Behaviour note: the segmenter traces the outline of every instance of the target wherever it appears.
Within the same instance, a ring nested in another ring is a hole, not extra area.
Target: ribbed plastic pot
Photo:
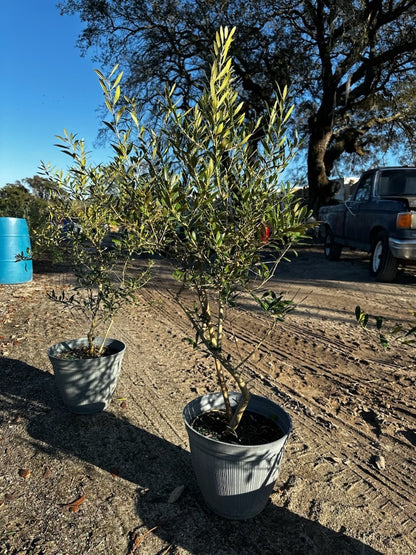
[[[87,337],[54,344],[47,352],[52,365],[58,390],[63,401],[69,410],[77,414],[95,414],[105,409],[110,401],[116,387],[125,350],[125,343],[114,339],[107,339],[104,346],[109,348],[115,353],[103,357],[91,359],[63,359],[58,356],[62,352],[87,345]],[[94,343],[100,346],[103,342],[103,338],[96,338]]]
[[[292,428],[291,418],[284,409],[272,401],[256,395],[252,396],[247,410],[273,419],[279,426],[284,434],[282,438],[271,443],[252,446],[237,445],[225,443],[204,436],[193,429],[191,424],[196,416],[206,411],[224,408],[223,399],[221,393],[214,393],[194,399],[184,408],[183,415],[189,439],[192,462],[197,481],[206,505],[217,514],[228,519],[237,520],[249,519],[257,515],[265,508],[278,475],[285,445]],[[232,392],[229,397],[234,407],[242,396],[238,393]]]

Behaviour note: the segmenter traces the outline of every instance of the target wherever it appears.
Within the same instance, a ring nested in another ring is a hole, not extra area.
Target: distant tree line
[[[47,207],[51,188],[51,184],[39,175],[12,183],[8,183],[0,189],[0,217],[12,217],[23,218],[27,220],[30,232],[42,226],[47,216]]]

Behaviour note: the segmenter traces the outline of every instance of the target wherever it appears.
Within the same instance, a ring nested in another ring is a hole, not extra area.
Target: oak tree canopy
[[[416,0],[96,0],[63,0],[60,5],[62,14],[78,14],[85,25],[78,44],[83,51],[93,50],[101,67],[111,67],[118,62],[126,74],[125,89],[136,98],[147,111],[155,117],[158,95],[165,85],[175,82],[184,106],[191,104],[196,95],[197,76],[207,71],[214,36],[220,25],[238,28],[232,53],[236,72],[241,81],[240,94],[245,103],[247,117],[252,119],[263,111],[265,102],[270,102],[277,83],[282,87],[288,84],[296,110],[296,127],[305,138],[310,205],[316,211],[319,206],[328,202],[332,194],[330,176],[339,161],[348,159],[347,155],[361,156],[366,164],[382,162],[387,150],[398,152],[408,164],[412,162],[415,139],[416,89]]]

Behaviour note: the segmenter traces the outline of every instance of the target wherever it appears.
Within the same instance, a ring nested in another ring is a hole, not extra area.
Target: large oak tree
[[[184,104],[191,103],[195,95],[196,77],[207,69],[214,35],[220,25],[237,26],[237,34],[233,54],[236,71],[241,80],[241,95],[246,104],[247,117],[252,118],[264,109],[264,103],[271,100],[276,83],[290,86],[297,113],[297,126],[307,139],[307,169],[311,206],[316,211],[319,206],[328,202],[332,193],[330,177],[335,164],[346,154],[356,154],[380,161],[380,155],[396,147],[403,155],[406,147],[412,154],[416,114],[415,88],[416,66],[416,0],[123,0],[66,0],[60,4],[62,13],[78,13],[86,25],[78,43],[83,50],[94,49],[102,67],[110,67],[117,63],[127,70],[127,88],[142,104],[144,108],[156,114],[158,93],[166,83],[181,83],[178,89]]]

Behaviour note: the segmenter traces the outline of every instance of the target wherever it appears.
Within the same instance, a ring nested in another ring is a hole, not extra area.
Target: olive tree
[[[71,309],[81,311],[87,319],[88,356],[100,356],[104,342],[99,347],[93,342],[99,330],[104,327],[104,341],[108,334],[115,314],[128,303],[134,301],[136,291],[148,281],[150,274],[150,264],[143,268],[134,262],[141,253],[151,253],[157,244],[156,225],[158,218],[158,210],[152,198],[149,180],[146,175],[145,157],[138,148],[143,132],[134,115],[127,127],[123,118],[125,107],[119,109],[121,72],[117,76],[115,67],[108,80],[98,71],[99,80],[104,92],[106,105],[110,115],[109,121],[104,122],[114,133],[114,155],[112,160],[105,164],[91,164],[83,141],[65,130],[57,146],[71,158],[71,166],[67,171],[59,170],[43,165],[43,174],[50,185],[49,196],[49,220],[36,236],[37,244],[54,248],[55,255],[71,266],[76,282],[70,293],[51,291],[50,297]],[[133,142],[134,130],[138,140]]]
[[[267,117],[247,125],[242,103],[238,101],[237,84],[230,51],[235,29],[221,28],[216,36],[211,71],[200,98],[190,110],[182,111],[176,104],[174,87],[167,91],[164,104],[165,124],[160,134],[156,136],[150,166],[155,191],[167,228],[164,250],[175,266],[175,275],[181,285],[176,299],[188,318],[196,334],[193,343],[204,347],[212,356],[218,381],[224,400],[230,428],[235,431],[250,398],[250,392],[244,376],[246,362],[265,338],[259,337],[250,354],[239,360],[234,358],[226,334],[231,311],[236,309],[239,299],[249,295],[271,318],[271,329],[293,308],[292,303],[273,291],[264,289],[276,267],[291,247],[303,237],[306,229],[307,210],[297,203],[292,193],[280,181],[282,172],[295,152],[297,144],[287,140],[286,127],[292,110],[286,106],[287,89],[277,91],[273,104],[268,108]],[[236,384],[242,393],[241,401],[235,412],[230,405],[228,391]],[[254,150],[252,138],[260,126],[265,130],[259,143]],[[267,244],[262,237],[265,224],[273,230]],[[182,295],[186,291],[191,291],[193,303]]]

